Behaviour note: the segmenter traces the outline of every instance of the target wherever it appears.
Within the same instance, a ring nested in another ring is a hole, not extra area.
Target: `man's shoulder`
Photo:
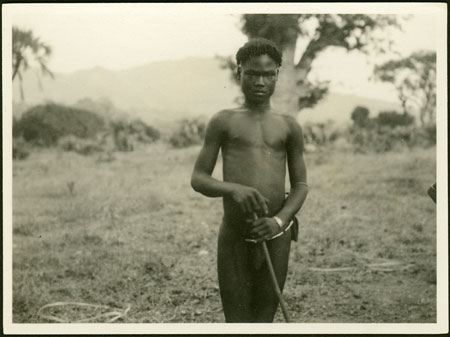
[[[224,109],[217,112],[212,116],[211,121],[218,122],[225,122],[237,113],[242,112],[242,109],[238,108],[230,108],[228,109]]]
[[[215,113],[210,119],[208,123],[208,129],[215,130],[213,131],[218,132],[225,131],[227,128],[228,122],[233,114],[234,114],[234,109],[224,109]]]
[[[229,108],[221,110],[220,111],[216,113],[216,115],[229,116],[231,116],[235,114],[244,112],[245,110],[246,109],[241,107],[237,107],[235,108]]]
[[[274,111],[273,114],[274,116],[284,123],[290,128],[288,129],[301,129],[300,125],[295,117],[291,115],[280,113],[282,112]]]

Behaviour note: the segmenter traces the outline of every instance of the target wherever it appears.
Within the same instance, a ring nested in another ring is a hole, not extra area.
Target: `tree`
[[[53,78],[53,74],[50,70],[47,65],[49,57],[51,56],[52,50],[50,46],[44,42],[40,41],[40,39],[34,36],[32,30],[23,30],[17,27],[12,27],[12,66],[13,70],[12,81],[18,76],[20,83],[21,100],[24,100],[23,83],[23,73],[29,68],[30,64],[34,62],[38,64],[43,75],[47,75]]]
[[[308,76],[313,67],[313,62],[321,52],[331,47],[343,48],[348,51],[356,50],[366,53],[374,51],[379,52],[386,51],[392,44],[388,38],[378,36],[377,33],[384,31],[390,27],[400,28],[397,17],[393,15],[331,14],[244,14],[242,18],[242,26],[240,30],[250,38],[263,37],[273,41],[281,48],[283,55],[283,64],[280,70],[280,77],[274,97],[275,104],[292,115],[296,115],[298,111],[308,107],[312,107],[324,97],[328,90],[328,82],[312,82]],[[236,66],[232,58],[222,57],[222,67],[236,71]],[[304,43],[306,47],[299,60],[295,62],[294,57],[298,42]]]
[[[351,119],[352,119],[354,124],[360,127],[364,127],[368,125],[369,123],[369,116],[370,112],[369,109],[363,106],[358,106],[352,111],[351,115]]]
[[[377,79],[385,82],[392,83],[398,92],[398,96],[403,108],[404,115],[410,112],[418,114],[421,122],[422,126],[433,124],[435,123],[436,104],[436,52],[430,51],[419,51],[413,53],[409,56],[396,60],[392,60],[375,67],[374,74]]]
[[[94,112],[102,117],[108,121],[112,119],[116,119],[124,117],[126,113],[117,108],[113,103],[108,97],[102,97],[94,99],[89,97],[85,97],[80,99],[72,105],[75,107],[87,110]]]
[[[37,144],[48,146],[54,145],[60,137],[71,135],[81,138],[94,138],[98,133],[103,131],[105,127],[104,120],[96,114],[90,111],[54,103],[50,103],[34,106],[25,112],[22,118],[16,123],[15,134],[16,138],[22,136],[27,141],[34,142]]]

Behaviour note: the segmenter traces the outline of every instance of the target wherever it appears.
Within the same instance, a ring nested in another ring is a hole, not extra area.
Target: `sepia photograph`
[[[448,333],[447,52],[447,6],[443,3],[338,3],[215,3],[55,4],[14,3],[2,5],[3,230],[3,324],[5,333],[310,333]]]

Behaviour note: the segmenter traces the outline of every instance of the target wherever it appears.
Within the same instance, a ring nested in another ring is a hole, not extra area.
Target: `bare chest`
[[[281,121],[274,119],[259,120],[242,118],[231,121],[227,132],[227,144],[244,147],[271,149],[277,151],[284,151],[288,132],[287,128]]]

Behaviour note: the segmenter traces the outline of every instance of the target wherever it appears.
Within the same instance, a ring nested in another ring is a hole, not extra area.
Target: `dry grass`
[[[131,153],[118,153],[115,161],[104,163],[72,153],[45,151],[32,154],[27,160],[13,162],[13,322],[49,322],[37,313],[42,306],[56,302],[81,302],[112,307],[125,310],[129,304],[132,309],[116,322],[223,322],[216,277],[216,239],[221,216],[221,199],[208,199],[192,191],[188,180],[199,147],[180,150],[168,149],[164,144],[154,144]],[[306,155],[309,172],[310,194],[300,214],[300,239],[293,246],[285,295],[292,320],[296,322],[436,322],[436,235],[435,206],[425,193],[435,178],[435,149],[379,155],[356,155],[348,153],[319,153]],[[67,321],[91,317],[94,313],[60,309],[53,313]],[[283,321],[280,311],[275,320]]]

